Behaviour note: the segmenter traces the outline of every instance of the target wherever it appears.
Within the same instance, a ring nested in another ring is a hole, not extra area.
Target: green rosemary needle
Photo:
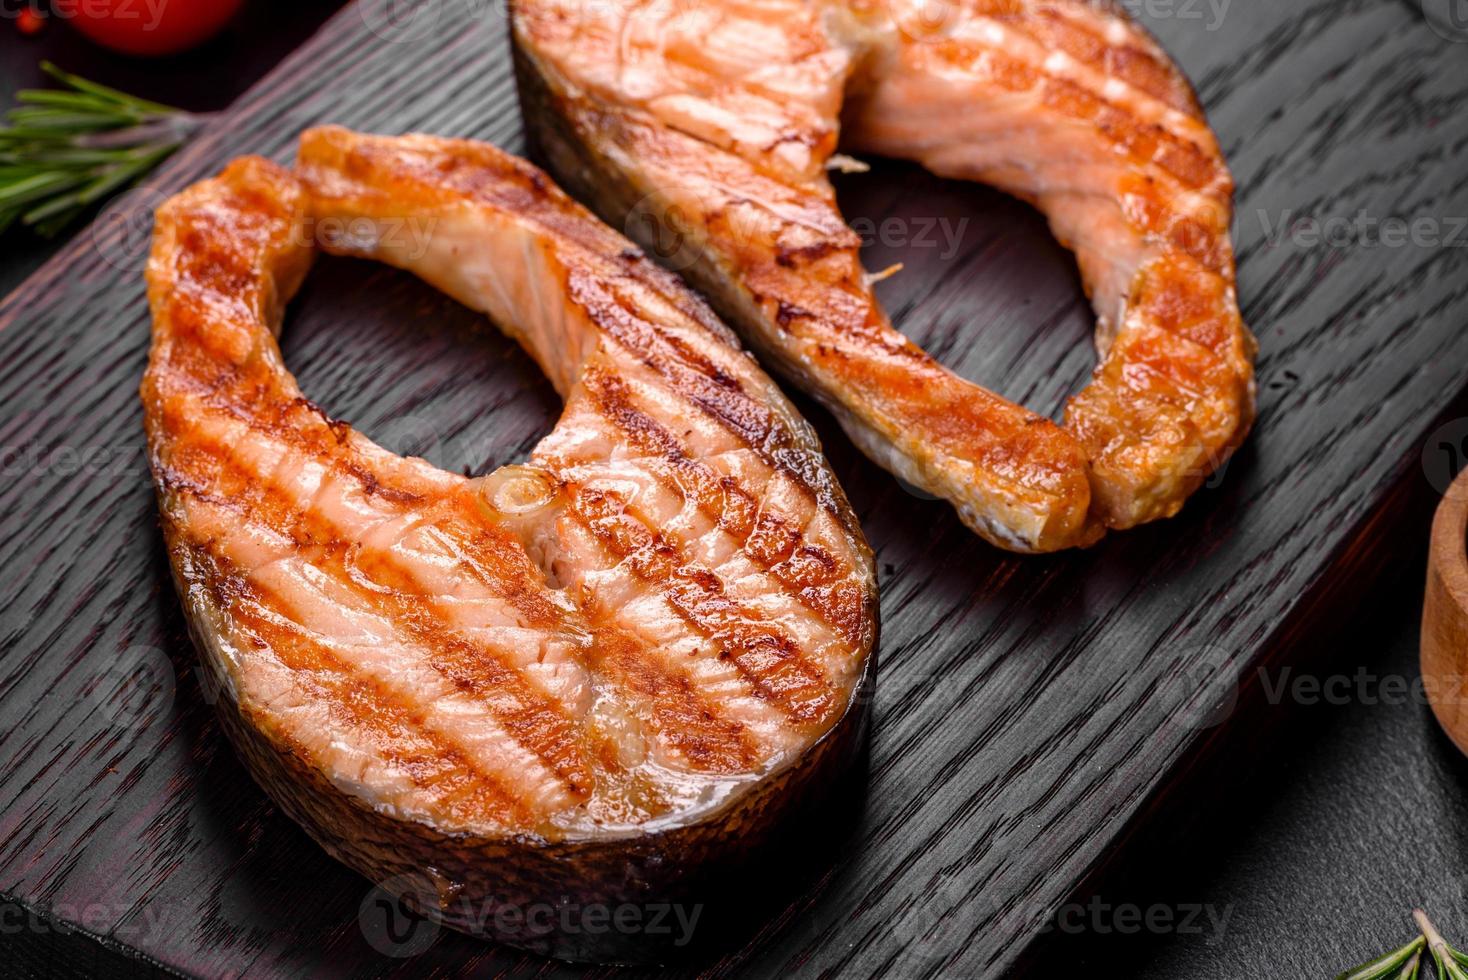
[[[1425,939],[1420,935],[1402,947],[1339,975],[1335,980],[1398,980],[1403,977],[1415,977],[1420,960],[1420,955],[1426,943]]]
[[[54,90],[25,90],[18,94],[19,106],[9,111],[0,127],[0,234],[18,222],[49,238],[67,227],[94,205],[136,183],[182,145],[201,125],[205,117],[122,93],[62,71],[49,63],[41,64],[44,71],[66,88]]]

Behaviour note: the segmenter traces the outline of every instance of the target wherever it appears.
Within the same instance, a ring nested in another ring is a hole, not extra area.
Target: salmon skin
[[[965,524],[1000,548],[1039,553],[1091,544],[1105,532],[1171,516],[1244,440],[1254,418],[1254,340],[1238,313],[1231,241],[1232,181],[1217,144],[1185,78],[1150,37],[1116,5],[1078,0],[618,0],[511,0],[517,71],[526,123],[539,154],[567,188],[676,264],[773,367],[824,403],[866,455],[910,483],[952,502]],[[1035,204],[1076,257],[1097,314],[1098,365],[1088,386],[1069,402],[1062,426],[958,378],[892,328],[859,261],[860,240],[841,219],[827,173],[840,148],[916,160],[938,175],[986,182]]]
[[[455,927],[562,958],[623,961],[655,955],[656,937],[574,927],[582,913],[608,923],[680,900],[702,874],[743,860],[852,763],[863,737],[877,628],[873,558],[811,429],[699,298],[555,188],[539,170],[488,145],[418,136],[379,138],[327,127],[303,135],[297,173],[247,157],[160,207],[147,277],[155,332],[142,392],[152,468],[174,577],[229,735],[258,783],[332,855]],[[307,273],[318,242],[331,252],[376,258],[410,270],[491,317],[528,349],[565,398],[565,413],[527,462],[472,479],[389,453],[307,400],[284,365],[276,339],[285,306]],[[377,231],[410,218],[425,232],[411,242]],[[526,910],[557,909],[546,930]]]

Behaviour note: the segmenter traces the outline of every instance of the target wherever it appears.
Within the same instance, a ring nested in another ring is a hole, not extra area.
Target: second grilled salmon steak
[[[867,455],[911,483],[952,502],[967,525],[997,545],[1023,553],[1090,544],[1105,531],[1171,516],[1244,439],[1254,415],[1254,341],[1238,313],[1231,242],[1232,181],[1188,82],[1149,36],[1114,5],[1083,0],[606,0],[512,0],[518,75],[526,121],[541,154],[566,186],[651,247],[660,245],[769,362],[824,403]],[[1077,258],[1096,311],[1099,364],[1088,387],[1069,402],[1063,427],[953,375],[891,327],[860,264],[860,240],[841,219],[826,172],[839,140],[841,148],[917,160],[939,175],[987,182],[1036,204]]]
[[[648,954],[655,937],[576,924],[647,919],[704,873],[743,858],[852,761],[869,701],[855,695],[871,667],[876,630],[874,569],[865,541],[809,427],[701,301],[523,162],[486,145],[425,137],[379,138],[326,128],[303,137],[298,176],[260,159],[243,159],[160,208],[148,276],[155,337],[143,391],[150,451],[171,562],[192,631],[219,690],[223,724],[258,782],[331,854],[376,881],[419,883],[410,896],[452,926],[569,959],[625,959]],[[474,480],[386,452],[306,399],[285,367],[275,338],[285,306],[308,270],[318,236],[330,251],[375,257],[413,271],[489,316],[526,346],[565,397],[565,414],[528,461]],[[422,232],[411,242],[378,231],[411,215]]]

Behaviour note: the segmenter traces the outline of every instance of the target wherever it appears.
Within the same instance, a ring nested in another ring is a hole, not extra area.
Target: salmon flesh
[[[154,340],[142,389],[151,462],[171,564],[192,632],[219,697],[224,726],[257,781],[330,853],[373,880],[427,882],[409,898],[452,926],[567,959],[636,959],[647,951],[645,936],[530,929],[523,911],[543,904],[604,912],[676,901],[693,878],[741,860],[852,761],[863,730],[877,628],[872,555],[810,427],[700,299],[522,161],[484,144],[417,136],[384,139],[327,127],[304,134],[296,173],[255,157],[239,160],[160,207],[147,274]],[[412,272],[489,317],[523,345],[565,397],[564,415],[526,462],[472,479],[385,451],[305,398],[284,364],[276,339],[284,312],[319,249],[382,260]],[[410,217],[426,232],[410,246],[380,230]]]
[[[1230,229],[1233,184],[1222,154],[1186,79],[1149,35],[1114,4],[1084,0],[511,0],[518,75],[526,123],[542,158],[565,186],[688,275],[769,364],[827,406],[866,455],[908,482],[950,501],[968,526],[996,545],[1019,552],[1044,552],[1092,543],[1105,532],[1171,516],[1243,441],[1255,417],[1254,340],[1238,312]],[[827,173],[837,149],[916,160],[938,175],[984,182],[1033,203],[1046,215],[1056,236],[1074,251],[1097,316],[1098,367],[1057,424],[952,374],[892,327],[859,260],[860,240],[840,217]]]

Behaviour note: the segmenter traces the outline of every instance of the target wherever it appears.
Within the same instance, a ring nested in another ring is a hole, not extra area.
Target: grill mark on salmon
[[[230,465],[234,456],[216,449],[213,455],[219,471],[210,474],[210,483],[218,490],[203,496],[196,485],[165,469],[160,478],[170,486],[237,514],[242,526],[259,525],[291,539],[299,553],[308,556],[312,564],[353,590],[367,605],[376,604],[409,639],[425,651],[428,665],[464,692],[476,695],[520,744],[533,753],[580,798],[589,797],[594,780],[579,740],[561,702],[539,689],[501,660],[502,652],[446,631],[444,622],[423,606],[424,585],[406,565],[343,535],[341,527],[313,512],[296,509],[289,497],[260,474]],[[488,535],[479,531],[476,551],[484,552]],[[437,529],[446,534],[458,529],[437,522]],[[508,551],[501,540],[488,547]],[[530,569],[522,556],[522,574]]]
[[[792,449],[789,430],[777,423],[766,410],[743,392],[737,381],[697,355],[676,337],[635,316],[592,277],[574,273],[571,277],[571,297],[584,308],[597,326],[667,381],[669,390],[679,393],[693,407],[708,415],[773,466],[795,479],[800,487],[828,512],[839,516],[847,506],[829,479],[811,479],[811,473],[793,465],[780,451]]]
[[[736,385],[698,369],[700,365],[690,364],[667,338],[644,322],[631,316],[589,276],[573,274],[570,280],[571,298],[584,308],[597,326],[665,379],[671,389],[682,395],[692,407],[698,408],[719,421],[744,444],[753,448],[767,445],[773,430],[762,413],[741,395]]]
[[[396,592],[392,585],[376,581],[363,583],[347,553],[352,546],[331,537],[315,537],[306,528],[272,529],[291,539],[312,568],[332,576],[336,583],[351,588],[365,605],[371,604],[390,618],[406,640],[416,645],[426,666],[487,707],[495,722],[538,758],[547,771],[565,783],[573,799],[584,800],[590,796],[594,780],[579,739],[565,715],[563,706],[545,693],[535,690],[523,677],[498,660],[495,651],[443,632],[443,626],[418,606],[419,601]],[[242,527],[248,527],[252,506],[266,503],[255,497],[240,499],[230,495],[235,488],[229,485],[224,494],[201,494],[196,485],[165,474],[162,479],[175,489],[237,516]],[[262,610],[270,607],[272,593],[251,579],[249,569],[236,568],[234,576],[251,587]],[[217,566],[226,560],[216,541],[191,540],[191,544],[208,550]],[[439,734],[434,737],[462,754],[467,749],[450,735]],[[276,614],[285,618],[289,614],[275,608]]]
[[[1253,421],[1255,344],[1238,311],[1231,241],[1232,178],[1189,84],[1158,46],[1117,7],[1074,0],[964,0],[943,6],[949,20],[929,25],[890,5],[838,0],[650,4],[637,1],[516,0],[512,5],[517,74],[529,132],[538,151],[571,189],[616,222],[632,214],[661,223],[627,225],[651,240],[658,229],[681,237],[687,274],[770,363],[829,407],[862,451],[910,483],[950,500],[968,526],[999,546],[1030,553],[1091,544],[1105,532],[1171,516],[1243,441]],[[1067,405],[1063,427],[955,377],[891,328],[859,266],[859,242],[840,218],[824,168],[839,142],[847,150],[914,159],[939,175],[989,182],[1038,206],[1076,256],[1097,313],[1098,365],[1088,386]]]
[[[271,656],[291,672],[291,682],[309,688],[313,703],[325,706],[340,723],[370,738],[370,746],[382,749],[382,758],[400,761],[416,786],[448,793],[448,799],[435,801],[461,816],[491,814],[507,822],[522,822],[533,818],[518,796],[498,778],[477,768],[458,746],[423,727],[419,706],[395,696],[382,686],[362,676],[325,646],[303,639],[285,618],[271,612],[276,603],[270,592],[231,567],[227,557],[215,553],[208,541],[192,541],[185,526],[179,526],[180,543],[213,568],[204,580],[219,607],[227,610],[254,642],[256,656]]]
[[[1064,51],[1082,65],[1095,67],[1104,77],[1115,78],[1180,112],[1195,116],[1201,115],[1191,91],[1186,85],[1179,85],[1176,72],[1154,53],[1131,42],[1130,37],[1117,44],[1107,38],[1092,25],[1078,22],[1062,10],[1042,8],[1034,9],[1034,16],[1029,18],[993,16],[1008,28],[1033,40],[1043,49]]]
[[[473,901],[555,902],[572,893],[609,904],[674,900],[706,863],[725,862],[769,837],[792,809],[853,759],[866,709],[855,693],[869,671],[876,632],[872,557],[808,426],[699,300],[521,162],[481,145],[419,137],[377,138],[328,129],[303,139],[302,180],[266,161],[246,158],[160,207],[148,275],[155,339],[142,389],[152,468],[176,582],[209,675],[219,682],[222,725],[257,781],[330,852],[376,880],[430,865]],[[311,261],[310,229],[333,214],[382,219],[384,208],[441,222],[419,264],[401,263],[493,315],[558,382],[567,410],[528,463],[472,480],[385,452],[304,396],[283,364],[274,334]],[[447,912],[449,924],[561,955],[597,958],[607,940],[567,934],[529,938]],[[581,382],[591,377],[621,384],[646,431],[635,438]],[[749,513],[708,515],[684,499],[693,471]],[[795,595],[792,582],[842,597],[846,630],[825,620],[818,597]],[[597,317],[578,304],[576,275],[602,281]],[[642,445],[651,431],[673,441],[673,457]]]
[[[223,414],[261,435],[287,443],[324,465],[334,466],[358,482],[366,494],[403,506],[421,505],[430,498],[420,480],[399,479],[395,474],[374,473],[352,458],[343,458],[341,454],[346,439],[341,423],[330,420],[317,406],[298,396],[273,392],[262,398],[257,390],[245,393],[255,397],[233,397],[218,384],[213,384],[179,371],[158,383],[159,394],[174,397],[194,396],[198,408]],[[286,400],[282,403],[268,403],[266,398],[278,393]],[[444,474],[450,484],[461,477]],[[325,426],[327,432],[320,431],[317,421]]]
[[[832,580],[843,571],[840,562],[823,547],[803,543],[803,532],[775,513],[760,510],[754,496],[729,477],[720,475],[705,464],[688,456],[680,442],[665,428],[633,406],[624,382],[613,376],[599,371],[588,372],[582,381],[601,411],[627,435],[640,451],[664,458],[680,477],[663,483],[693,501],[701,510],[734,536],[745,539],[746,553],[850,643],[863,643],[863,611],[860,594]],[[799,547],[800,561],[791,561]]]
[[[648,702],[660,720],[659,731],[703,771],[714,773],[735,773],[747,770],[758,763],[759,752],[743,726],[722,716],[705,701],[685,674],[668,670],[658,659],[637,653],[638,643],[613,626],[598,648],[600,664],[615,672],[617,681],[626,685]]]
[[[391,477],[381,477],[366,470],[360,462],[342,456],[324,446],[306,430],[286,424],[260,424],[252,406],[208,401],[183,400],[164,404],[165,420],[180,434],[197,439],[202,429],[192,423],[208,417],[199,413],[200,408],[226,412],[233,421],[245,424],[250,430],[280,442],[284,451],[299,450],[324,467],[327,473],[345,475],[357,483],[365,494],[405,508],[430,504],[429,496],[394,485]],[[529,625],[550,626],[558,619],[556,606],[523,585],[531,568],[522,550],[512,545],[508,536],[479,535],[480,553],[465,553],[465,567],[474,572],[479,582],[513,605]],[[196,452],[211,450],[214,457],[225,461],[229,454],[224,446],[196,442],[188,448]],[[179,375],[168,386],[180,394],[197,394],[201,390]],[[449,486],[457,487],[467,482],[450,474]]]
[[[727,596],[721,582],[706,569],[682,562],[677,550],[628,511],[628,502],[613,494],[585,487],[574,490],[570,511],[612,555],[627,563],[642,580],[658,584],[669,604],[700,633],[718,643],[721,657],[729,658],[750,683],[757,696],[774,702],[791,720],[801,724],[818,724],[828,721],[835,705],[821,672],[801,657],[794,643],[775,624],[762,622]]]

